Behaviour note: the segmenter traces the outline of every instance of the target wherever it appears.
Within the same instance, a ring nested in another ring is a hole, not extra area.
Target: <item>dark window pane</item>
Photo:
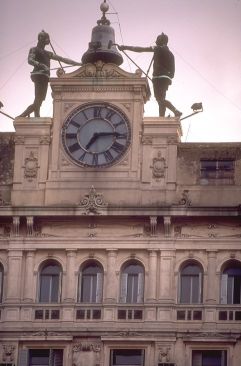
[[[132,310],[128,310],[128,319],[132,319]]]
[[[54,310],[52,310],[51,313],[51,319],[59,319],[60,317],[60,311],[56,309]]]
[[[134,319],[142,319],[143,317],[143,311],[141,310],[134,310]]]
[[[202,320],[202,311],[201,311],[195,310],[197,311],[193,311],[193,320]]]
[[[94,309],[93,312],[93,319],[101,319],[101,310],[99,309]]]
[[[112,353],[112,366],[132,365],[142,366],[143,364],[143,360],[144,350],[122,349],[120,350],[113,350]]]
[[[59,275],[60,273],[60,269],[59,265],[55,264],[51,264],[47,265],[42,269],[41,274],[46,275]]]
[[[241,311],[236,311],[235,314],[235,320],[240,321],[241,319]]]
[[[85,311],[81,309],[80,311],[80,309],[76,311],[76,319],[84,319],[85,317]]]
[[[229,320],[233,320],[233,311],[229,311]]]
[[[227,311],[219,311],[219,320],[223,320],[223,321],[227,320]]]
[[[43,319],[43,310],[35,310],[35,319]]]
[[[191,317],[192,313],[191,310],[188,310],[187,313],[187,320],[191,320],[193,318]]]
[[[222,350],[197,350],[192,351],[192,366],[227,366],[227,352]]]
[[[185,311],[179,311],[181,310],[177,311],[177,320],[185,320]]]
[[[30,366],[38,366],[36,365],[42,366],[49,365],[49,349],[38,349],[34,350],[30,350],[29,354],[30,356]]]
[[[118,313],[118,319],[126,319],[126,310],[120,310],[119,308]]]

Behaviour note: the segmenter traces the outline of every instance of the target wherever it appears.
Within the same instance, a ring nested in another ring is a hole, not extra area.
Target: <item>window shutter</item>
[[[177,292],[178,303],[181,303],[181,274],[179,271],[178,276],[178,281],[177,288],[178,294]]]
[[[203,275],[201,271],[199,274],[199,290],[198,299],[198,303],[201,303],[202,301],[202,279]]]
[[[221,304],[227,304],[227,296],[228,274],[223,274],[221,275],[221,279],[220,298]]]
[[[82,288],[82,272],[79,272],[78,281],[78,302],[81,302],[81,298],[82,294],[81,290]]]
[[[55,350],[50,350],[50,359],[51,357],[51,353],[52,355],[52,363],[49,363],[50,366],[63,366],[63,350],[59,349],[59,350],[57,349],[53,349]]]
[[[19,353],[19,361],[18,365],[21,366],[28,366],[28,349],[22,349],[24,350],[20,350]]]
[[[194,351],[193,354],[193,366],[202,366],[202,354],[200,350],[200,352],[196,351]]]
[[[99,303],[102,301],[102,296],[103,280],[103,274],[101,273],[97,273],[97,277],[96,290],[96,302]]]
[[[138,281],[137,298],[137,303],[143,303],[144,298],[143,294],[144,296],[144,275],[143,273],[139,273],[138,276]]]
[[[49,366],[54,366],[54,351],[55,350],[51,349],[49,351]]]
[[[2,302],[2,297],[3,283],[3,270],[1,269],[1,265],[0,267],[0,302]]]
[[[62,274],[63,276],[62,272],[62,270],[59,274],[59,291],[58,302],[61,302],[62,294]]]
[[[120,292],[120,302],[122,303],[126,303],[127,297],[127,286],[128,274],[126,273],[122,273],[121,275]]]

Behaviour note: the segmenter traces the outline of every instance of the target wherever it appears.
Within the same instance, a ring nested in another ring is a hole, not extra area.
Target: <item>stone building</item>
[[[241,366],[241,361],[241,148],[240,143],[181,143],[182,130],[179,118],[165,117],[143,117],[144,105],[150,94],[148,81],[140,72],[128,73],[114,63],[99,62],[87,63],[74,72],[51,79],[54,109],[53,118],[15,118],[15,132],[0,134],[0,366],[32,366],[36,365],[67,366],[172,366]]]

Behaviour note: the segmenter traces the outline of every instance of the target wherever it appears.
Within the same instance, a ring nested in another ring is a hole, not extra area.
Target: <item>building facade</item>
[[[0,366],[29,366],[40,365],[63,366],[172,366],[241,366],[241,148],[239,143],[181,143],[182,128],[179,118],[143,117],[144,105],[150,93],[147,79],[138,72],[129,74],[114,64],[98,62],[85,65],[73,73],[60,75],[51,80],[54,108],[53,118],[17,118],[14,123],[16,133],[1,134],[0,191]]]

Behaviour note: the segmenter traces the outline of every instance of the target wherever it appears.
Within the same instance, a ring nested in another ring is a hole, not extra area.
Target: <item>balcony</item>
[[[219,328],[226,327],[232,324],[232,327],[236,327],[240,328],[241,322],[241,310],[240,305],[200,304],[191,305],[187,304],[162,304],[154,302],[155,303],[135,304],[90,304],[70,303],[48,304],[28,304],[24,303],[20,304],[0,304],[0,323],[11,326],[16,322],[24,323],[31,322],[38,324],[51,322],[57,324],[67,321],[77,325],[82,322],[104,322],[108,321],[122,323],[152,323],[167,324],[174,327],[178,324],[178,327],[185,328],[191,324],[202,323],[216,323]]]

